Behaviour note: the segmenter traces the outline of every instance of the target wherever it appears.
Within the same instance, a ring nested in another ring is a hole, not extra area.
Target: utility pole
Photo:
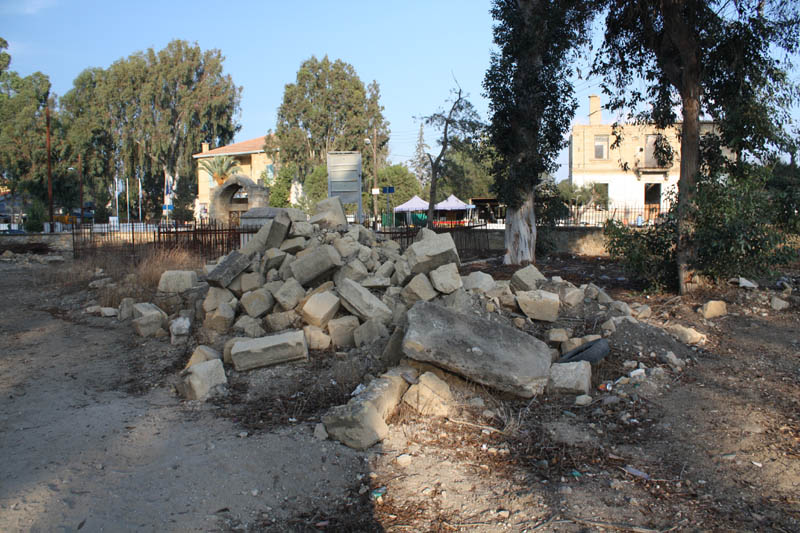
[[[377,158],[377,127],[373,127],[373,140],[372,144],[373,154],[373,188],[378,188],[378,182],[377,167],[378,163]],[[373,195],[373,229],[377,230],[378,211],[377,200],[377,195]]]
[[[48,188],[49,208],[49,212],[50,232],[54,232],[53,191],[51,166],[51,147],[50,124],[50,116],[49,103],[46,108],[46,139],[47,161]]]

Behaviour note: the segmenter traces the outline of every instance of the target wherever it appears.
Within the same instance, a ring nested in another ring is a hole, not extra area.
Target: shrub
[[[44,228],[44,222],[47,216],[44,204],[39,199],[33,201],[23,226],[27,232],[42,232]]]

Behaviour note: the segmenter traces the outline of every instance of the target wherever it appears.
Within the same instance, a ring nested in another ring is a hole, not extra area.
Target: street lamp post
[[[377,164],[378,166],[377,157],[377,128],[373,127],[373,139],[365,138],[364,140],[365,144],[372,146],[373,156],[373,189],[378,189]],[[377,230],[378,211],[377,200],[377,195],[373,194],[373,229]]]

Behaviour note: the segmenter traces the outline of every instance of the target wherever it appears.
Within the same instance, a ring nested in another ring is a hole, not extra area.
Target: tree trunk
[[[506,251],[504,258],[504,264],[510,264],[517,265],[531,263],[535,263],[535,254],[537,234],[536,221],[534,205],[534,192],[529,191],[525,200],[518,209],[508,208],[506,216],[505,243]]]
[[[433,168],[435,163],[431,160],[432,173],[431,174],[430,188],[429,205],[427,213],[427,221],[426,225],[429,229],[433,229],[434,225],[434,208],[437,189],[438,180],[437,171]]]
[[[681,151],[680,174],[678,189],[678,240],[676,254],[677,269],[680,294],[685,294],[697,286],[693,281],[694,273],[691,265],[696,258],[696,248],[693,242],[694,218],[694,201],[697,175],[699,170],[699,138],[700,90],[698,82],[694,87],[690,87],[684,94],[682,104],[683,122],[681,136]]]

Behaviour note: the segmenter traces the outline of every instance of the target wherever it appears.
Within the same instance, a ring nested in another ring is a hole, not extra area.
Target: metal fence
[[[250,236],[258,231],[258,227],[247,226],[243,227],[221,224],[192,222],[183,224],[158,225],[138,223],[113,225],[99,224],[76,226],[72,229],[74,259],[82,258],[99,253],[113,253],[129,257],[134,261],[153,249],[183,249],[201,256],[206,259],[216,258],[242,246]]]

